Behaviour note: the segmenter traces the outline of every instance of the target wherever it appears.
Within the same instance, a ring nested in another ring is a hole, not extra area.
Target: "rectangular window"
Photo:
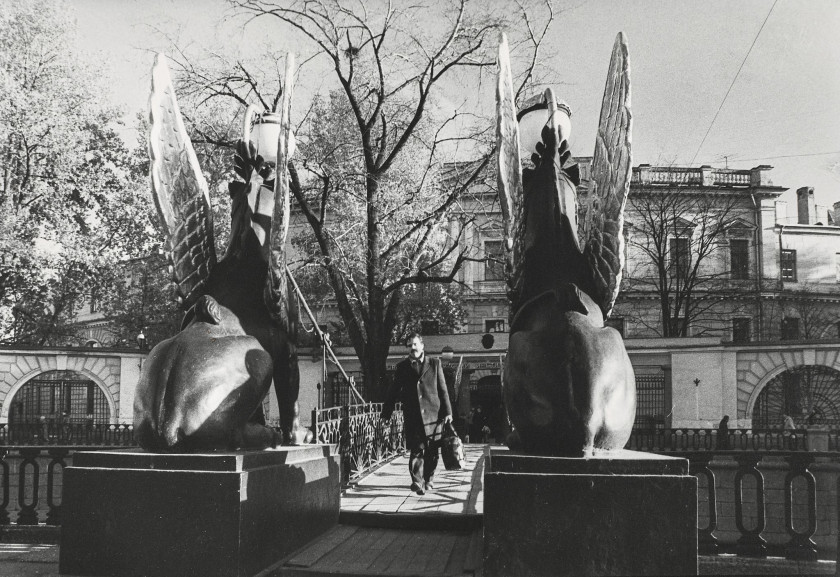
[[[736,318],[732,320],[732,333],[733,335],[732,340],[736,343],[745,343],[751,340],[751,318]]]
[[[502,240],[488,240],[484,242],[485,267],[484,274],[484,280],[491,281],[500,280],[504,280],[504,258]]]
[[[685,337],[689,336],[689,331],[690,327],[686,326],[685,335],[681,332],[685,321],[685,317],[672,317],[670,320],[670,336],[675,337]]]
[[[669,239],[670,258],[670,267],[671,273],[680,277],[685,276],[689,269],[690,265],[689,239],[684,237],[678,237]]]
[[[749,278],[749,250],[748,241],[743,239],[731,239],[730,244],[731,278],[737,280],[745,280]]]
[[[485,328],[485,332],[489,333],[496,332],[505,332],[505,324],[506,324],[504,319],[489,319],[484,321]]]
[[[420,322],[422,335],[436,335],[440,334],[440,326],[438,320],[421,320]]]
[[[781,277],[783,281],[797,282],[796,250],[783,250],[781,252]]]
[[[610,327],[618,331],[622,338],[626,337],[625,336],[625,319],[620,317],[612,317],[606,320],[605,325]]]
[[[791,317],[786,317],[782,320],[781,335],[782,340],[798,340],[800,336],[799,328],[800,330],[799,318]]]

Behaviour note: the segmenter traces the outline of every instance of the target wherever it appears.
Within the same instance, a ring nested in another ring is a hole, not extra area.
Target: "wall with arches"
[[[107,401],[111,423],[131,422],[134,393],[145,353],[95,349],[22,349],[2,348],[0,352],[0,423],[8,423],[10,406],[16,394],[26,383],[42,374],[52,371],[73,371],[85,379],[94,382],[104,394]]]

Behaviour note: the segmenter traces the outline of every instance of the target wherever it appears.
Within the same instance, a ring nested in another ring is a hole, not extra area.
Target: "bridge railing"
[[[730,429],[724,438],[719,435],[717,429],[697,428],[664,428],[662,429],[634,429],[625,448],[631,450],[654,452],[708,451],[725,450],[770,451],[806,451],[810,450],[829,451],[840,451],[838,444],[838,430],[797,429],[793,430],[771,429]]]
[[[691,473],[698,478],[698,546],[700,554],[734,554],[753,557],[782,556],[794,560],[836,559],[837,553],[838,507],[838,486],[840,482],[840,453],[796,451],[735,451],[724,452],[708,451],[688,452],[682,455],[689,459]]]
[[[338,445],[341,458],[342,487],[346,487],[368,471],[389,460],[405,450],[405,443],[403,425],[403,414],[399,404],[388,423],[381,421],[382,403],[367,403],[313,410],[312,415],[313,442]]]
[[[21,445],[74,446],[88,446],[92,447],[111,446],[131,447],[136,445],[133,436],[133,424],[83,423],[70,423],[60,424],[52,422],[46,423],[28,423],[0,424],[0,446]]]

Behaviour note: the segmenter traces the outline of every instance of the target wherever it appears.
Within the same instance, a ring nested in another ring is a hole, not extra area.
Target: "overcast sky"
[[[792,189],[783,198],[794,204],[796,187],[814,186],[818,204],[829,205],[840,200],[840,0],[647,0],[558,2],[565,10],[556,20],[549,49],[542,53],[558,77],[558,94],[573,107],[573,152],[580,156],[591,155],[608,60],[616,33],[623,30],[628,40],[631,65],[634,163],[726,166],[745,170],[763,163],[774,166],[771,176],[774,184]],[[199,44],[221,36],[246,44],[269,33],[267,25],[244,25],[232,17],[224,0],[68,0],[75,10],[80,33],[80,49],[103,53],[113,81],[113,101],[126,107],[128,119],[146,107],[152,59],[150,52],[165,46],[152,29],[177,30],[183,39]],[[492,98],[493,84],[486,83],[480,88]],[[317,89],[317,79],[312,78],[307,87]],[[446,103],[456,107],[462,103],[454,99]]]

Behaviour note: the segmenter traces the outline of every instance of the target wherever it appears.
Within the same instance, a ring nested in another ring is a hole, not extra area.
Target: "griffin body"
[[[505,224],[509,292],[512,316],[508,354],[503,373],[504,398],[513,430],[508,442],[512,449],[534,454],[565,456],[590,456],[594,451],[621,449],[629,437],[635,416],[636,394],[633,370],[619,333],[605,324],[619,287],[623,256],[622,245],[623,208],[629,187],[630,153],[629,79],[624,41],[619,34],[613,53],[593,165],[593,180],[587,209],[578,213],[576,188],[578,184],[576,167],[567,165],[571,156],[564,136],[556,123],[555,99],[550,89],[545,96],[548,121],[532,158],[535,168],[522,171],[518,153],[519,138],[505,41],[500,48],[500,81],[497,96],[499,123],[499,187]]]
[[[232,198],[231,237],[224,259],[216,261],[208,191],[180,115],[164,57],[159,56],[153,71],[150,146],[152,185],[157,208],[166,229],[176,288],[187,311],[181,332],[153,348],[141,371],[134,407],[135,435],[141,447],[158,452],[246,449],[260,449],[283,442],[294,444],[309,440],[299,424],[297,403],[299,380],[296,348],[297,304],[285,280],[285,235],[288,224],[288,184],[286,176],[286,153],[290,140],[288,124],[291,95],[291,76],[289,64],[282,114],[287,129],[279,145],[277,171],[256,155],[247,130],[238,147],[235,168],[242,181],[232,182],[229,187]],[[282,436],[266,425],[261,405],[273,382],[280,407]]]

